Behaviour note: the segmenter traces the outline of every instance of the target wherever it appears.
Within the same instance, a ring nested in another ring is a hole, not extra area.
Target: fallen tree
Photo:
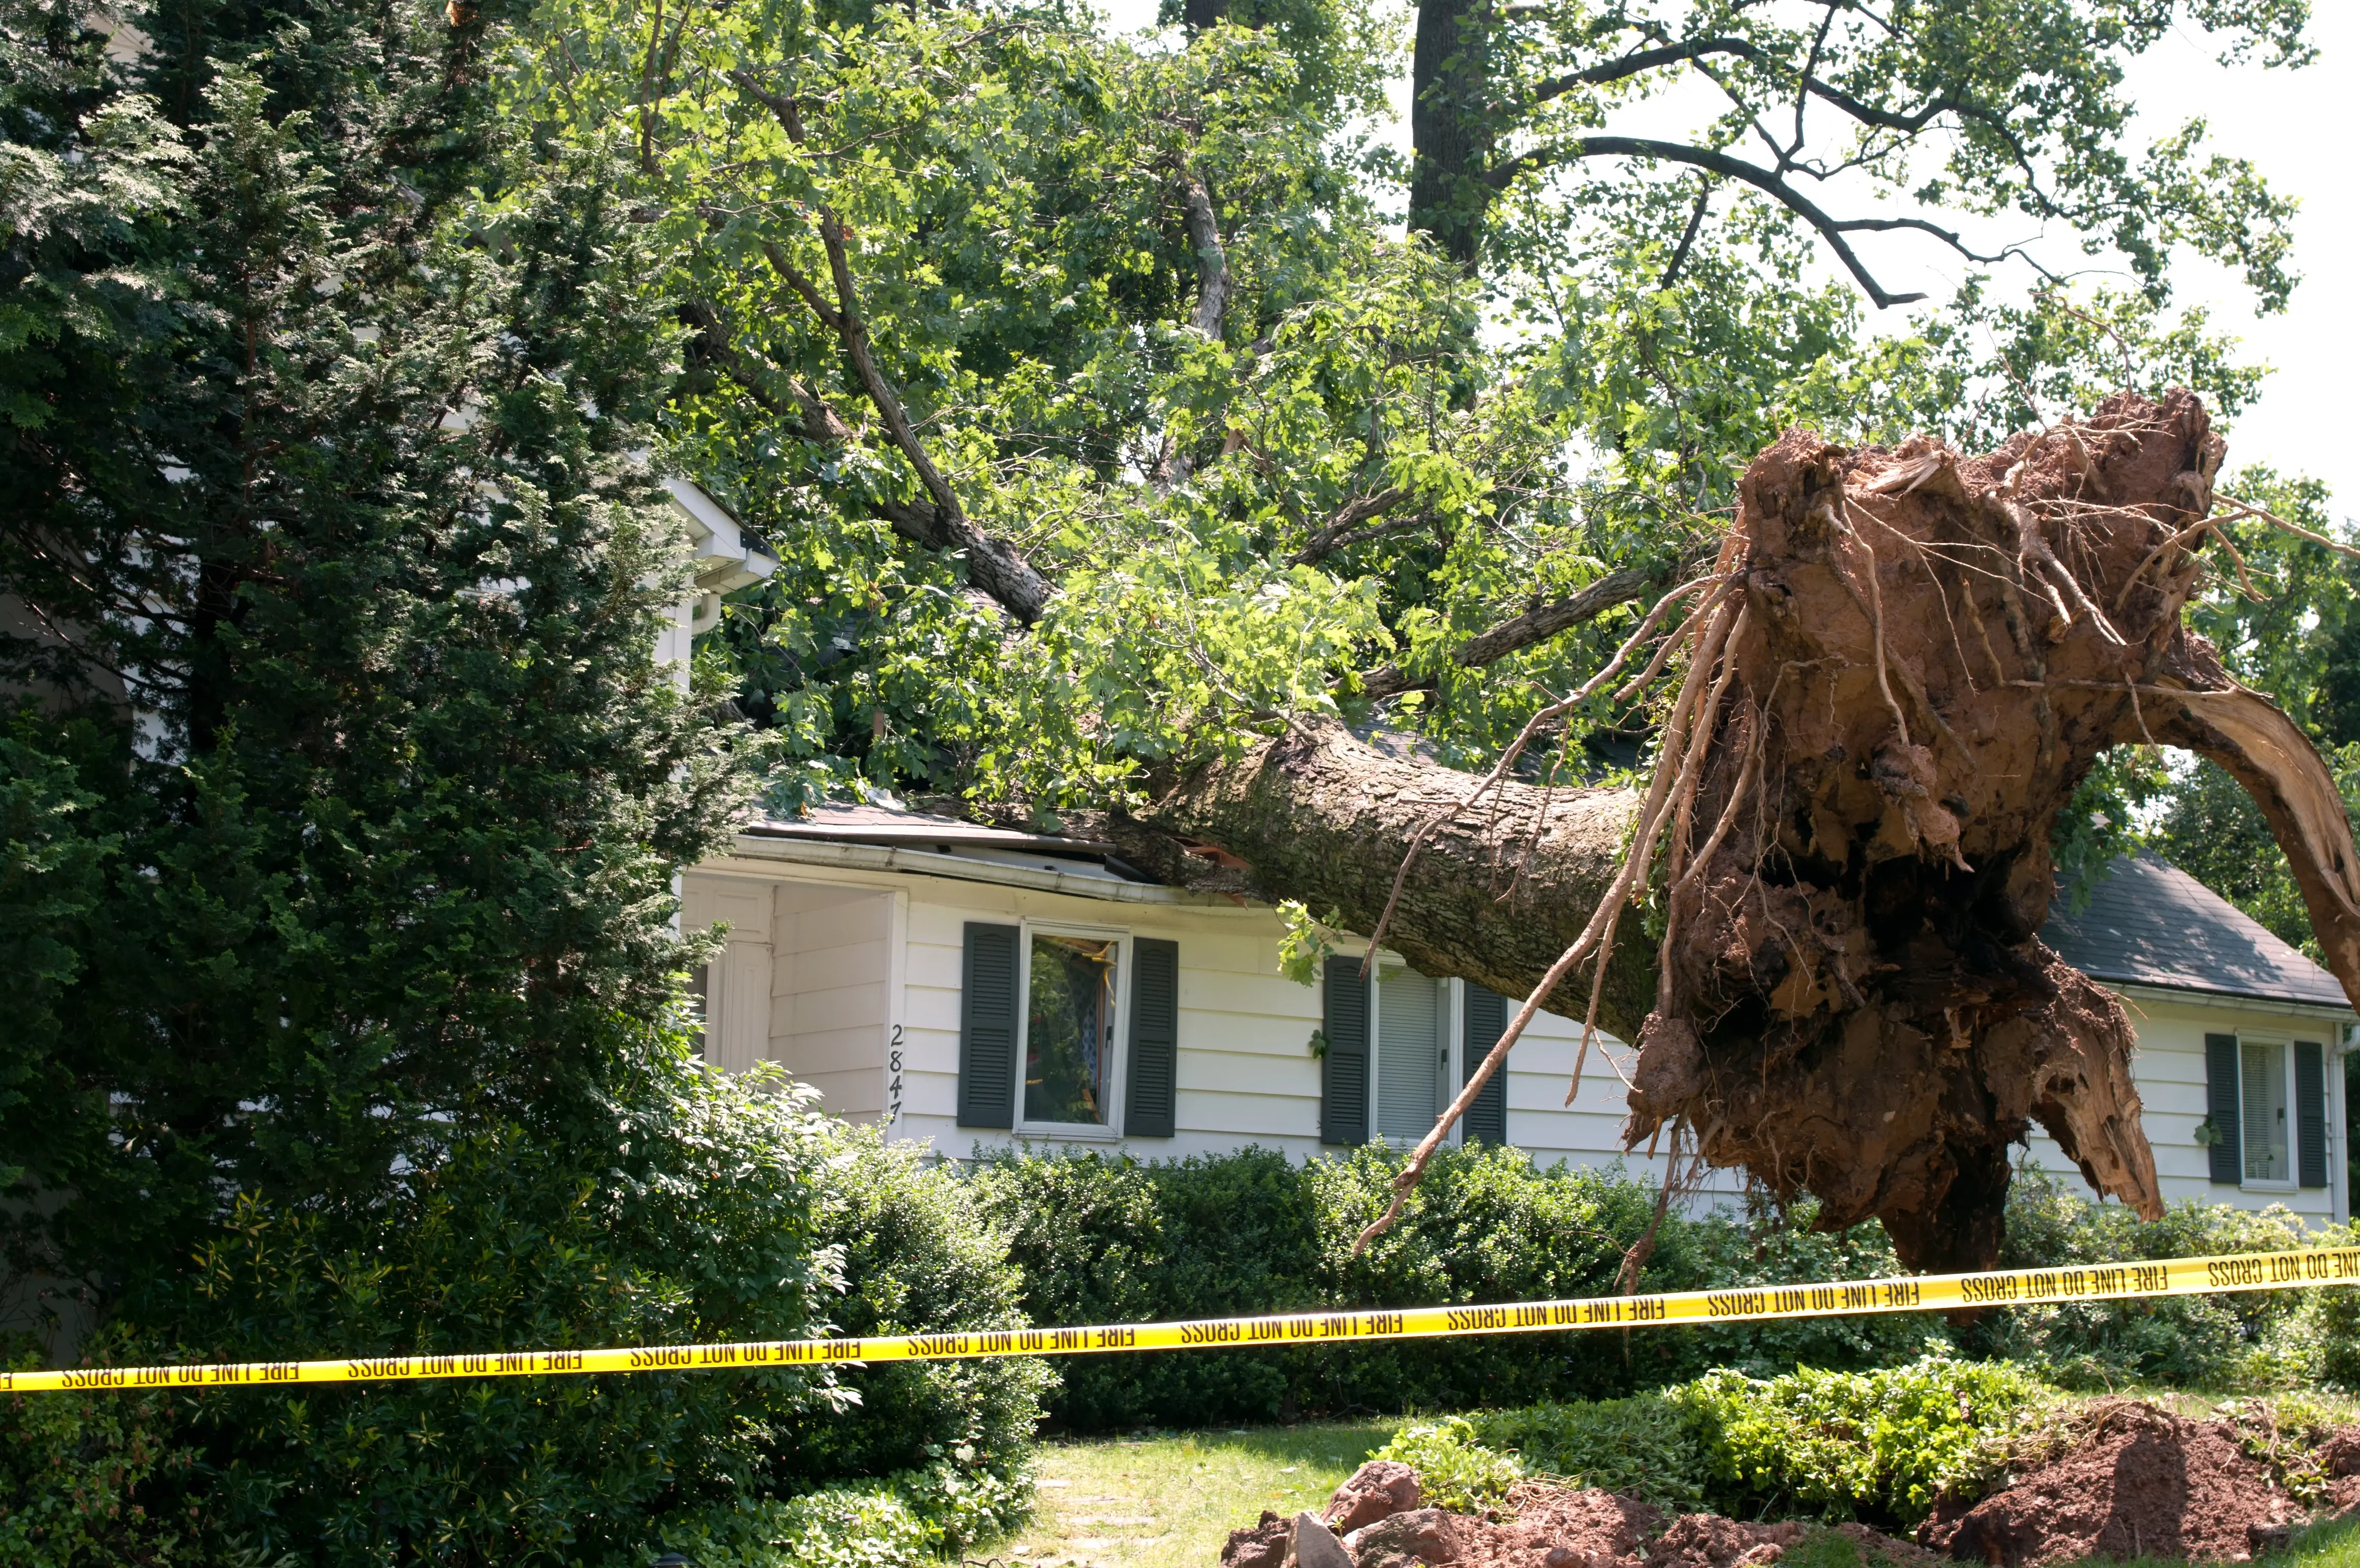
[[[2222,763],[2255,795],[2293,866],[2333,972],[2360,1004],[2360,868],[2336,790],[2303,734],[2265,699],[2234,683],[2180,613],[2203,571],[2223,445],[2197,399],[2182,391],[2158,404],[2125,393],[2088,421],[2020,434],[1989,455],[1965,458],[1921,437],[1895,449],[1848,450],[1795,431],[1753,463],[1730,538],[1671,641],[1689,656],[1648,789],[1571,789],[1469,775],[1380,753],[1337,728],[1295,728],[1232,762],[1202,764],[1162,796],[1144,820],[1241,859],[1262,892],[1336,912],[1429,973],[1464,976],[1640,1041],[1625,1142],[1633,1146],[1685,1126],[1711,1165],[1742,1166],[1779,1194],[1813,1193],[1830,1227],[1879,1218],[1913,1267],[1981,1267],[1996,1256],[2010,1146],[2039,1122],[2100,1190],[2154,1218],[2162,1205],[2127,1061],[2134,1033],[2119,1002],[2038,941],[2053,894],[2050,828],[2076,785],[2108,748],[2139,741],[2180,745]],[[1647,888],[1656,902],[1652,935],[1632,894]]]

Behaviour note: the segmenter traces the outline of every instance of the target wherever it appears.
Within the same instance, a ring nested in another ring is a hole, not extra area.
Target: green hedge
[[[1053,1374],[1036,1362],[902,1366],[524,1377],[106,1396],[0,1396],[0,1559],[40,1568],[126,1562],[365,1565],[396,1562],[641,1564],[664,1549],[753,1568],[809,1563],[913,1565],[998,1531],[1026,1506],[1031,1434]],[[618,1119],[617,1146],[595,1153],[506,1124],[468,1129],[369,1221],[367,1248],[329,1246],[317,1213],[242,1201],[186,1276],[142,1292],[143,1317],[111,1327],[85,1350],[96,1361],[253,1359],[734,1339],[1006,1326],[1022,1321],[1017,1276],[959,1177],[816,1114],[807,1088],[712,1073],[682,1058]]]
[[[2038,1365],[2050,1382],[2076,1390],[2100,1390],[2141,1383],[2228,1392],[2262,1392],[2330,1378],[2349,1387],[2360,1385],[2354,1355],[2352,1291],[2255,1291],[2127,1301],[2088,1301],[2013,1308],[1986,1313],[1959,1337],[1969,1354]],[[2011,1188],[2001,1264],[2008,1267],[2049,1267],[2291,1249],[2327,1242],[2280,1205],[2258,1211],[2182,1201],[2152,1223],[2117,1204],[2094,1204],[2082,1186],[2030,1167],[2019,1170]]]
[[[1035,1323],[1065,1324],[1243,1314],[1315,1308],[1495,1302],[1612,1293],[1623,1254],[1646,1226],[1655,1190],[1618,1169],[1536,1168],[1519,1151],[1478,1147],[1439,1155],[1397,1226],[1356,1259],[1351,1242],[1383,1208],[1402,1157],[1372,1147],[1301,1165],[1268,1148],[1155,1163],[1098,1154],[1009,1153],[978,1164],[979,1203],[1004,1233],[1023,1278],[1023,1308]],[[1801,1362],[1844,1369],[1910,1359],[1939,1327],[1918,1318],[1808,1321],[1727,1329],[1472,1337],[1407,1344],[1154,1353],[1069,1361],[1049,1409],[1054,1421],[1073,1431],[1288,1419],[1300,1415],[1478,1406],[1632,1393],[1727,1365],[1772,1372]],[[1643,1283],[1650,1290],[1847,1277],[1895,1270],[1890,1246],[1874,1225],[1836,1235],[1808,1234],[1808,1208],[1789,1223],[1727,1216],[1667,1220]]]

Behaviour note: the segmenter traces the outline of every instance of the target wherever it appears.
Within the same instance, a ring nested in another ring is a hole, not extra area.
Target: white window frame
[[[1020,923],[1017,1040],[1012,1069],[1012,1133],[1015,1137],[1062,1143],[1118,1143],[1121,1139],[1129,1047],[1133,955],[1131,932],[1120,928],[1024,918]],[[1112,941],[1116,944],[1117,971],[1114,1027],[1106,1073],[1106,1124],[1037,1121],[1025,1117],[1025,1069],[1029,1053],[1031,957],[1035,935]]]
[[[2288,1194],[2299,1190],[2300,1152],[2299,1137],[2299,1102],[2296,1091],[2293,1037],[2271,1032],[2238,1032],[2237,1074],[2240,1190]],[[2244,1047],[2248,1043],[2275,1047],[2279,1052],[2280,1071],[2287,1117],[2287,1178],[2282,1180],[2269,1180],[2245,1176],[2248,1147],[2245,1113],[2245,1081]]]

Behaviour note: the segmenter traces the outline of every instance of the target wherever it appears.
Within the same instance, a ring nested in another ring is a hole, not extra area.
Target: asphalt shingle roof
[[[2114,861],[2100,876],[2086,906],[2077,914],[2060,888],[2040,937],[2070,963],[2101,981],[2342,1008],[2350,1005],[2340,985],[2327,971],[2196,880],[2148,851]]]

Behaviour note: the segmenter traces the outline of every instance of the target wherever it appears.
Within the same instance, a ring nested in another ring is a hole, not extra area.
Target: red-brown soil
[[[1864,1568],[1930,1568],[1946,1560],[2008,1568],[2034,1568],[2095,1558],[2180,1558],[2194,1563],[2244,1562],[2279,1543],[2302,1512],[2264,1464],[2245,1454],[2228,1423],[2193,1421],[2137,1401],[2120,1400],[2093,1406],[2068,1451],[1981,1500],[1946,1502],[1919,1530],[1914,1543],[1855,1523],[1834,1527],[1858,1548]],[[1452,1568],[1769,1568],[1803,1542],[1813,1527],[1797,1521],[1751,1523],[1702,1513],[1670,1518],[1648,1504],[1595,1489],[1572,1489],[1529,1481],[1517,1485],[1493,1514],[1452,1517],[1449,1530],[1426,1532]],[[2314,1455],[2331,1487],[2324,1512],[2337,1515],[2360,1505],[2360,1427],[2336,1432]],[[1258,1528],[1236,1531],[1222,1561],[1233,1568],[1275,1568],[1286,1556],[1286,1526],[1267,1514]],[[1390,1517],[1392,1502],[1418,1500],[1395,1476],[1371,1474],[1346,1483],[1336,1495],[1360,1516]],[[1420,1560],[1380,1546],[1373,1530],[1360,1568],[1403,1568]]]
[[[2098,1408],[2089,1431],[2067,1454],[1971,1507],[1942,1508],[1919,1530],[1919,1541],[1961,1561],[2018,1568],[2090,1558],[2176,1557],[2200,1563],[2250,1560],[2260,1533],[2288,1525],[2299,1512],[2262,1464],[2245,1455],[2227,1424],[2193,1422],[2145,1404],[2125,1401]]]

